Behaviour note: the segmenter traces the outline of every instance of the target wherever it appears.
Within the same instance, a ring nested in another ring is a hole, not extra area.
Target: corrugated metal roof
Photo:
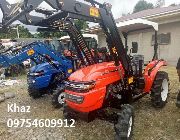
[[[141,11],[136,13],[121,17],[118,19],[116,19],[116,22],[121,22],[127,20],[139,18],[146,18],[144,17],[150,16],[162,14],[169,13],[180,10],[180,5],[176,5],[178,6],[173,6],[165,7],[150,9]]]
[[[129,20],[141,18],[149,17],[157,15],[161,15],[171,13],[178,11],[180,11],[180,5],[176,5],[178,6],[172,6],[157,8],[144,10],[136,13],[121,17],[115,20],[117,22],[115,23],[123,22]],[[101,29],[99,25],[95,25],[97,26],[94,26],[85,30],[83,30],[83,32],[88,33],[94,33],[94,31],[99,31]]]

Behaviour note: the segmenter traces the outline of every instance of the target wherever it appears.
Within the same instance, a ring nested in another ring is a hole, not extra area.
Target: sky
[[[99,0],[97,1],[103,2],[105,1],[111,3],[112,5],[112,12],[115,18],[119,18],[122,14],[123,13],[132,13],[133,11],[133,9],[136,4],[139,0]],[[165,6],[169,6],[170,4],[175,3],[179,4],[180,2],[180,0],[165,0]],[[155,5],[157,1],[158,0],[146,0],[146,1],[154,4]]]
[[[106,2],[111,3],[112,5],[112,12],[115,18],[117,18],[122,17],[120,16],[124,13],[132,13],[134,7],[139,0],[96,0],[101,3]],[[165,6],[168,6],[173,3],[180,4],[180,0],[165,0]],[[157,1],[158,0],[147,0],[145,1],[150,2],[154,4],[155,5]],[[14,3],[18,1],[22,1],[20,0],[6,0],[10,3]],[[31,32],[34,32],[35,30],[35,28],[29,27],[28,27]],[[46,7],[47,9],[47,7],[46,3],[43,3],[39,6],[44,7]],[[0,22],[2,19],[2,13],[0,10]],[[77,0],[80,1],[84,1],[82,0]]]

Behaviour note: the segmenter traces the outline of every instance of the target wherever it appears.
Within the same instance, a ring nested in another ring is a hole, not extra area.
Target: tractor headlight
[[[44,75],[44,71],[42,70],[43,71],[32,72],[34,73],[29,73],[30,76],[40,76]]]
[[[77,92],[87,92],[95,87],[95,82],[94,81],[92,82],[74,82],[66,81],[65,85],[66,83],[66,88],[67,90],[71,90]]]
[[[74,85],[75,88],[86,90],[89,90],[95,87],[95,84],[93,83],[89,84],[84,84]]]

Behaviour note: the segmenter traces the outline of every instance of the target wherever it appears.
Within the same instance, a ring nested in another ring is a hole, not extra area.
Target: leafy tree
[[[157,8],[158,7],[163,7],[161,6],[165,5],[165,0],[157,0],[155,7]]]
[[[33,36],[28,29],[23,26],[18,26],[19,34],[20,38],[32,38]]]
[[[45,32],[40,31],[38,32],[34,35],[36,38],[59,38],[63,36],[67,35],[67,33],[58,31],[56,32],[49,32],[43,31]],[[86,29],[88,26],[87,22],[86,22],[82,20],[75,20],[75,25],[77,26],[78,30]]]
[[[179,4],[174,3],[169,6],[177,6]]]
[[[148,3],[147,1],[143,0],[139,0],[135,6],[133,12],[134,13],[148,9],[153,9],[154,7],[152,3]]]
[[[10,28],[6,29],[1,29],[0,34],[0,38],[2,39],[11,38],[14,39],[12,38],[17,38],[17,34],[16,30],[14,30]]]
[[[76,20],[75,23],[76,27],[77,25],[78,30],[80,30],[88,28],[88,23],[82,20]]]
[[[49,38],[51,36],[51,32],[45,32],[47,31],[42,32],[44,31],[40,31],[34,34],[35,39],[36,38]]]
[[[13,38],[11,39],[16,38],[17,38],[17,29],[14,28],[14,27],[10,27],[7,29],[3,29],[5,30],[1,29],[0,36],[0,38]],[[18,30],[20,38],[30,38],[34,36],[29,32],[29,30],[23,26],[19,25],[18,26]]]
[[[34,34],[35,39],[36,38],[59,38],[65,35],[68,35],[64,32],[59,32],[61,31],[54,32],[40,31]]]

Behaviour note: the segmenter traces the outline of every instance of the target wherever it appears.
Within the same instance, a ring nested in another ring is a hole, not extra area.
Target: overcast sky
[[[115,18],[119,18],[122,14],[123,13],[127,13],[131,12],[130,13],[132,12],[134,7],[139,0],[107,0],[105,1],[111,3],[112,5],[112,11]],[[180,3],[180,0],[165,0],[165,6],[168,6],[173,3]],[[145,1],[150,2],[154,4],[155,5],[157,1],[158,0],[147,0]],[[105,0],[99,0],[100,2],[104,2]]]
[[[122,13],[130,13],[132,12],[135,5],[139,0],[96,0],[102,3],[104,2],[108,2],[112,4],[112,11],[115,18],[117,18],[121,17]],[[165,6],[168,6],[173,3],[180,4],[180,0],[165,0]],[[158,0],[147,0],[145,1],[150,2],[154,4],[155,5],[157,1]],[[13,3],[18,1],[22,1],[20,0],[7,0],[8,2]],[[47,6],[44,2],[42,5],[41,3],[41,7],[43,7],[47,8]],[[2,18],[2,13],[0,10],[0,22]],[[34,29],[33,28],[29,28],[30,30],[32,29],[33,32]],[[80,1],[84,1],[82,0],[77,0]]]

